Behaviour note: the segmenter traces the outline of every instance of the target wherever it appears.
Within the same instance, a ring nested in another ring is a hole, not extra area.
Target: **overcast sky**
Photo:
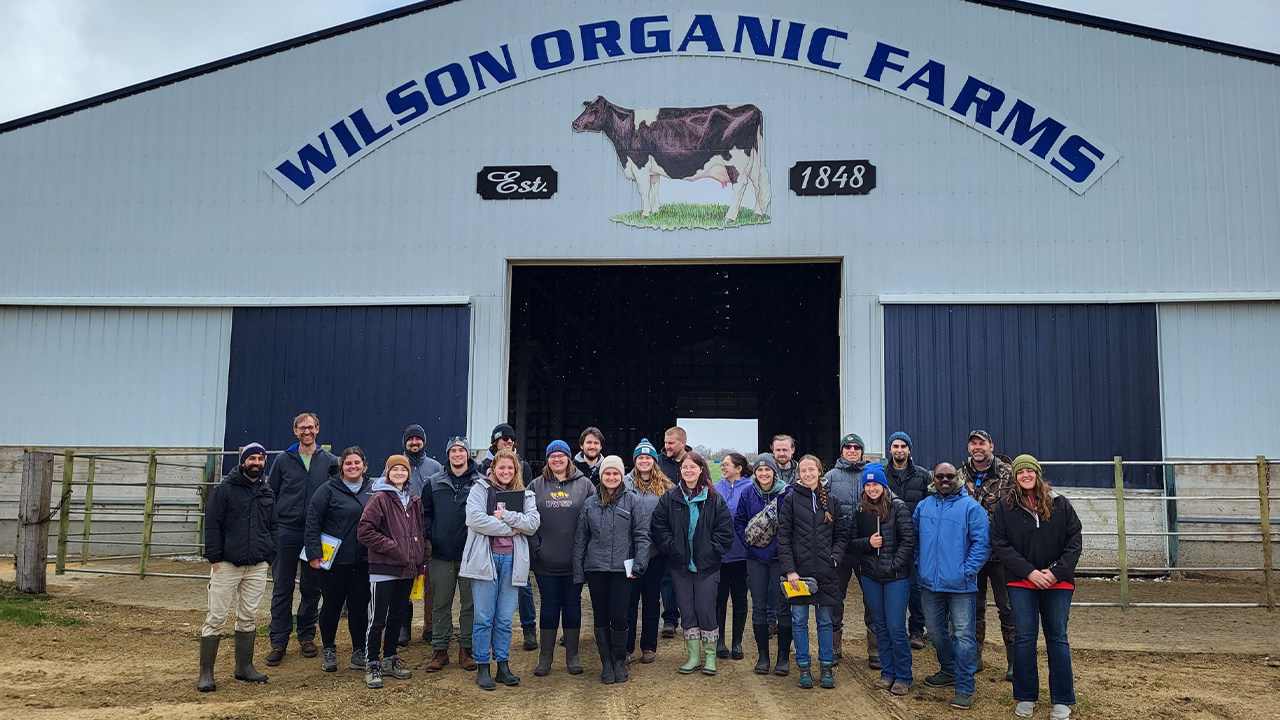
[[[403,0],[0,0],[0,122],[16,118],[409,3]],[[1040,3],[1280,53],[1280,0],[1040,0]]]

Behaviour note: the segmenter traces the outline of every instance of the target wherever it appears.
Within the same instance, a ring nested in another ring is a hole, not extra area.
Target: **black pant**
[[[842,597],[847,601],[847,590],[852,579],[856,576],[861,577],[857,570],[857,560],[848,556],[838,565],[838,576]],[[833,632],[843,632],[843,623],[845,607],[845,602],[843,601],[833,610]],[[863,625],[870,632],[873,624],[870,611],[866,602],[864,601]],[[860,580],[857,584],[860,593],[861,591]]]
[[[748,581],[752,599],[752,625],[766,625],[768,618],[768,610],[774,610],[779,628],[788,629],[792,627],[790,603],[783,597],[780,583],[783,578],[777,558],[767,565],[752,559],[747,560]]]
[[[323,646],[329,648],[335,647],[336,635],[344,602],[348,610],[348,625],[353,651],[364,649],[368,622],[370,584],[367,564],[362,563],[351,565],[335,565],[329,571],[321,570],[319,576],[323,602],[320,610],[318,623]]]
[[[414,579],[395,579],[372,583],[373,611],[369,621],[366,641],[368,662],[378,662],[384,647],[392,652],[387,657],[395,657],[398,651],[398,639],[402,621],[402,615],[412,589]]]
[[[748,589],[746,560],[722,563],[721,576],[717,599],[717,612],[719,627],[725,628],[726,609],[731,596],[733,603],[732,630],[732,644],[741,644],[747,616],[747,599]]]
[[[627,622],[628,606],[630,602],[632,582],[624,572],[586,572],[585,576],[590,594],[594,622],[593,627],[599,631],[606,627],[615,632],[627,631]]]
[[[659,631],[658,625],[661,618],[661,596],[663,581],[667,571],[667,563],[664,555],[656,555],[650,558],[646,571],[640,578],[632,583],[630,603],[628,614],[628,652],[634,652],[636,645],[638,626],[641,622],[639,611],[640,604],[643,599],[643,613],[642,624],[639,630],[639,644],[641,651],[656,651]]]
[[[997,609],[1003,643],[1006,648],[1012,648],[1016,637],[1015,627],[1007,590],[1006,575],[1001,562],[988,561],[979,572],[977,582],[976,637],[980,657],[986,635],[987,587],[988,583]]]
[[[302,528],[280,527],[277,532],[277,554],[272,566],[273,582],[271,607],[270,642],[272,647],[286,647],[295,625],[293,601],[296,580],[302,597],[296,613],[296,637],[301,641],[314,639],[321,592],[318,578],[321,571],[298,559],[304,544]]]

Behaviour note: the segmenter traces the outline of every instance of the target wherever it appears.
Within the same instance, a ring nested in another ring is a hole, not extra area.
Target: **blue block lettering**
[[[393,131],[390,124],[380,130],[375,130],[368,119],[363,108],[353,113],[349,116],[366,147]]]
[[[899,86],[899,90],[906,90],[915,85],[926,88],[929,101],[941,106],[945,104],[945,66],[933,60],[929,60],[926,64],[904,83]]]
[[[599,59],[599,51],[601,47],[609,57],[617,57],[622,56],[624,52],[620,44],[621,31],[620,24],[616,21],[606,21],[602,22],[585,24],[580,27],[584,61],[593,61]]]
[[[824,27],[819,27],[814,31],[810,41],[807,57],[808,62],[813,65],[835,69],[840,68],[840,63],[824,59],[826,46],[831,37],[845,40],[849,39],[847,33]]]
[[[431,101],[435,106],[440,107],[464,97],[470,93],[470,85],[463,67],[457,63],[452,63],[433,71],[426,76],[425,83]],[[442,83],[442,78],[445,74],[449,76],[453,88],[451,92],[446,90]]]
[[[697,14],[694,18],[677,51],[683,53],[691,42],[702,42],[706,48],[707,52],[724,52],[724,47],[711,15],[703,14]]]
[[[484,90],[486,86],[484,77],[486,72],[498,85],[514,80],[517,75],[508,44],[501,45],[504,60],[500,61],[487,50],[470,56],[473,73],[476,80],[478,90]]]
[[[639,17],[632,19],[630,23],[631,49],[633,54],[671,53],[671,30],[666,28],[662,29],[649,30],[648,25],[654,23],[665,23],[669,22],[667,15]]]
[[[318,136],[324,151],[319,150],[312,144],[305,145],[297,153],[301,168],[288,159],[276,167],[277,171],[301,190],[308,190],[315,182],[314,172],[318,171],[322,175],[331,172],[336,166],[336,160],[325,133]]]
[[[883,72],[887,69],[902,72],[906,67],[891,60],[892,56],[896,55],[905,58],[909,58],[909,52],[882,42],[878,42],[874,51],[867,70],[864,74],[864,77],[874,82],[881,82]]]
[[[1055,159],[1050,164],[1073,182],[1082,183],[1096,170],[1096,161],[1100,161],[1106,156],[1103,152],[1078,135],[1072,135],[1063,144],[1058,153],[1059,157],[1069,163],[1070,167]],[[1092,158],[1087,155],[1092,154]]]
[[[339,141],[348,157],[353,157],[361,151],[361,146],[352,134],[344,119],[330,127],[332,131]]]
[[[1065,130],[1065,125],[1051,117],[1047,117],[1038,124],[1032,126],[1036,109],[1019,98],[997,130],[1001,135],[1005,135],[1016,144],[1022,147],[1033,138],[1038,138],[1030,151],[1042,159],[1046,158],[1049,152]],[[1006,134],[1012,124],[1013,134]]]
[[[971,108],[976,106],[975,119],[977,123],[988,128],[992,127],[991,117],[1002,105],[1005,99],[1005,93],[997,88],[970,76],[951,107],[951,111],[967,118]]]
[[[788,26],[788,30],[783,49],[782,58],[791,61],[798,61],[801,44],[804,35],[805,23],[790,22]]]
[[[428,112],[428,104],[426,98],[420,90],[415,89],[411,92],[405,93],[412,88],[416,88],[418,82],[414,80],[397,87],[386,95],[387,106],[393,115],[397,117],[397,123],[403,126]]]
[[[565,66],[575,61],[575,54],[571,35],[567,30],[561,29],[537,35],[531,41],[531,50],[536,68],[541,71],[549,70]],[[554,41],[557,47],[557,57],[553,61],[548,54],[548,41]]]
[[[772,27],[768,38],[766,39],[761,20],[758,17],[739,15],[733,52],[741,53],[743,39],[745,34],[750,41],[753,54],[760,56],[774,57],[781,21],[777,19],[772,20]]]

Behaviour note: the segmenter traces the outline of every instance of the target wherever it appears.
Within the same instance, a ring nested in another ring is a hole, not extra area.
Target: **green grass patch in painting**
[[[13,583],[0,582],[0,621],[29,627],[51,625],[65,626],[83,624],[81,620],[65,617],[48,607],[49,597],[43,594],[29,594],[17,590]]]
[[[653,228],[668,230],[683,229],[719,229],[758,224],[766,224],[770,222],[770,215],[757,215],[750,208],[742,207],[735,222],[727,223],[723,220],[729,208],[727,205],[714,205],[683,203],[674,203],[667,205],[663,205],[658,212],[646,218],[642,218],[639,210],[613,216],[611,220],[634,227]]]

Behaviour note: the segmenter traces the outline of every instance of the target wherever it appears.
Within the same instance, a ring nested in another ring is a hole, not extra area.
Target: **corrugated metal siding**
[[[1280,456],[1280,316],[1280,302],[1161,305],[1159,311],[1166,454],[1172,458],[1250,458],[1260,454],[1273,458]]]
[[[461,307],[395,306],[391,307],[247,308],[235,310],[231,345],[225,447],[234,449],[256,440],[271,449],[282,449],[293,443],[292,419],[303,410],[316,413],[321,421],[320,443],[333,445],[335,454],[348,445],[361,445],[369,460],[371,473],[380,474],[387,455],[403,451],[402,432],[411,423],[425,427],[428,455],[441,458],[447,437],[466,433],[469,342],[469,308]]]
[[[997,452],[1011,456],[1027,452],[1043,460],[1110,460],[1117,454],[1132,460],[1161,460],[1160,397],[1155,306],[1151,305],[901,305],[884,307],[886,431],[904,430],[913,438],[913,456],[931,466],[942,460],[958,462],[966,456],[967,432],[981,427],[993,435]],[[1114,481],[1110,468],[1090,469],[1053,468],[1050,480],[1071,485],[1106,486]],[[1135,488],[1163,487],[1159,468],[1129,471],[1125,479]]]
[[[0,308],[0,408],[0,445],[214,447],[221,441],[231,323],[231,311],[219,309],[25,308]]]

